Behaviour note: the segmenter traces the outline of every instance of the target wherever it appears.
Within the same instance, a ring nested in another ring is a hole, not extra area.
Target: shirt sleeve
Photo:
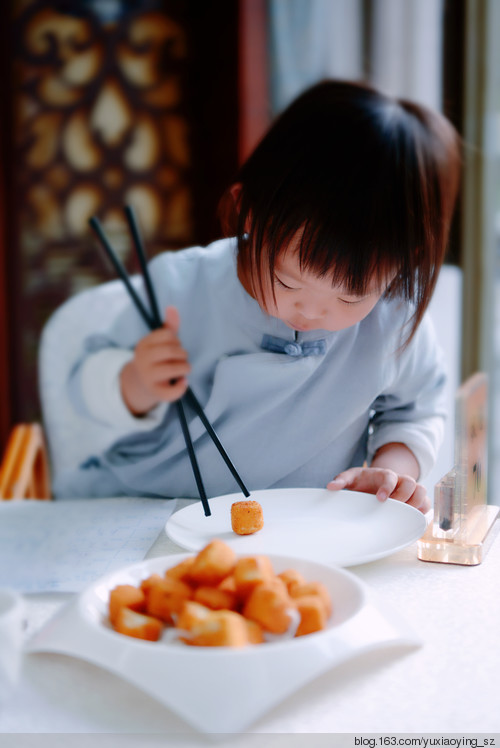
[[[120,372],[124,365],[132,359],[134,347],[150,330],[124,291],[124,298],[115,309],[112,305],[109,311],[110,324],[107,330],[92,333],[83,340],[81,351],[69,374],[68,381],[68,394],[72,405],[79,415],[107,428],[111,426],[120,434],[125,435],[137,431],[145,431],[155,428],[164,416],[168,406],[165,402],[157,406],[144,416],[136,417],[131,414],[121,397],[120,380]],[[142,280],[135,285],[137,293],[147,307],[148,302]],[[170,257],[165,257],[159,262],[151,261],[157,266],[171,262]]]
[[[374,402],[368,446],[368,462],[370,463],[377,450],[384,445],[391,442],[404,443],[414,454],[419,464],[420,471],[419,480],[423,479],[432,468],[436,460],[438,451],[444,437],[446,369],[443,354],[437,342],[431,319],[426,314],[409,346],[398,355],[395,377],[390,386]]]
[[[122,398],[120,384],[120,373],[123,367],[133,356],[133,351],[127,349],[113,348],[104,348],[86,357],[72,381],[72,398],[78,410],[94,420],[121,430],[126,434],[132,431],[146,431],[156,427],[161,421],[168,407],[167,403],[161,403],[143,416],[137,417],[130,413]]]

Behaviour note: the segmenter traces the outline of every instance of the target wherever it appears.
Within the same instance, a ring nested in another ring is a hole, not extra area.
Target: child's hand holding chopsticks
[[[180,321],[177,309],[171,306],[166,309],[164,326],[154,330],[141,339],[135,349],[133,359],[123,367],[121,374],[121,389],[123,400],[133,415],[143,415],[161,402],[174,402],[183,396],[188,386],[187,376],[190,370],[188,356],[178,337],[178,333]]]

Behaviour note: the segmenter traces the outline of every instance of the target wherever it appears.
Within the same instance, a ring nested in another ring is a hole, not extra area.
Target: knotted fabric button
[[[284,347],[284,351],[287,355],[294,356],[301,356],[303,352],[301,344],[294,342],[288,342]]]
[[[286,354],[293,357],[302,357],[321,355],[326,354],[326,339],[320,339],[313,341],[304,341],[300,343],[270,335],[264,334],[261,345],[262,349],[278,353]]]

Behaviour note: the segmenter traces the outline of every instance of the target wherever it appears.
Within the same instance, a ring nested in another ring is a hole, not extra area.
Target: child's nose
[[[323,305],[319,304],[313,300],[307,302],[303,301],[297,301],[295,305],[297,309],[301,314],[305,318],[310,320],[321,319],[326,316],[327,310]]]

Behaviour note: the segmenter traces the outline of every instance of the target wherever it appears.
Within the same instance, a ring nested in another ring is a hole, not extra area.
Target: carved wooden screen
[[[150,256],[161,249],[208,242],[216,233],[214,216],[217,200],[237,167],[237,2],[226,0],[208,3],[196,1],[73,0],[69,2],[41,2],[37,0],[13,0],[10,23],[12,94],[11,162],[8,171],[11,268],[14,291],[11,304],[14,343],[11,363],[15,379],[13,414],[15,420],[30,420],[38,415],[36,364],[39,333],[48,316],[63,300],[83,288],[112,277],[88,229],[88,217],[97,214],[130,270],[131,246],[123,215],[124,204],[134,206]]]

